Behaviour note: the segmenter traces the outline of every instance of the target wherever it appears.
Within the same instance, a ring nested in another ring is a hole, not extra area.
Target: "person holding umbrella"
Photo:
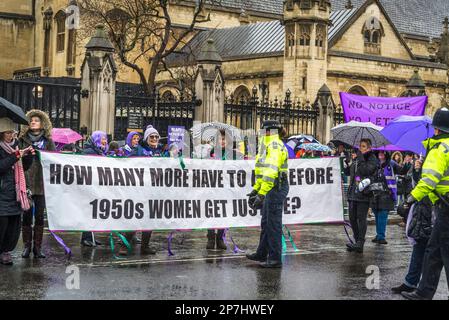
[[[349,214],[350,223],[353,230],[355,240],[355,244],[347,243],[347,250],[351,252],[355,251],[362,254],[364,246],[366,232],[367,230],[367,218],[371,196],[370,192],[364,191],[360,191],[360,185],[364,180],[373,176],[377,169],[377,160],[371,148],[372,147],[370,139],[361,139],[359,150],[355,153],[352,154],[353,162],[349,168],[350,178],[350,183],[348,192]]]
[[[23,258],[29,258],[31,250],[35,258],[44,258],[46,257],[42,250],[42,245],[44,226],[44,217],[45,203],[43,177],[43,172],[41,163],[37,155],[33,157],[31,167],[26,172],[27,187],[31,190],[33,203],[33,208],[25,212],[23,216],[22,233],[24,248],[22,255]],[[29,120],[29,126],[23,126],[19,138],[19,149],[25,149],[31,147],[35,150],[48,151],[55,151],[56,148],[51,136],[52,130],[52,125],[49,117],[45,112],[38,110],[30,110],[26,115]],[[33,220],[34,215],[34,228],[32,228]],[[30,248],[33,240],[33,249]]]
[[[17,244],[20,234],[21,216],[23,212],[30,209],[30,204],[27,193],[24,170],[28,168],[31,164],[31,159],[26,155],[34,155],[34,149],[30,146],[23,150],[19,150],[18,145],[18,140],[14,138],[16,124],[8,118],[0,118],[0,195],[0,263],[4,265],[12,265],[13,263],[10,252],[14,250]]]

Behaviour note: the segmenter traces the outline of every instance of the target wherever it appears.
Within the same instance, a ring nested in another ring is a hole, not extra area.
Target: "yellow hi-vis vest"
[[[275,183],[278,178],[280,173],[288,171],[288,152],[282,141],[279,137],[279,135],[271,135],[262,137],[262,141],[260,144],[258,153],[256,157],[256,161],[255,170],[256,180],[254,188],[261,195],[265,195],[274,187]]]
[[[411,193],[414,198],[418,201],[421,201],[426,195],[434,204],[439,198],[434,192],[434,191],[441,195],[446,195],[449,191],[449,136],[444,134],[444,137],[438,136],[434,137],[423,142],[425,149],[429,147],[430,151],[426,158],[422,168],[422,172],[421,179],[414,189]],[[436,144],[440,144],[437,147]]]

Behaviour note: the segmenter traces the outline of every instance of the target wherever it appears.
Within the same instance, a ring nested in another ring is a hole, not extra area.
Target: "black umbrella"
[[[10,119],[14,122],[19,124],[28,125],[28,121],[25,114],[21,108],[4,99],[0,97],[0,118],[4,118],[5,117]]]

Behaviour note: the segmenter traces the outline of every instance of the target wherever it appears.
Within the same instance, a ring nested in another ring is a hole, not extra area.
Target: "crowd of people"
[[[408,272],[402,284],[392,289],[394,293],[415,292],[424,274],[423,267],[425,263],[425,252],[429,250],[433,222],[432,214],[435,202],[422,185],[423,180],[428,184],[435,184],[431,178],[421,176],[436,171],[432,169],[423,169],[424,160],[422,156],[411,153],[391,152],[373,150],[370,139],[362,139],[359,148],[350,148],[346,145],[330,143],[330,152],[294,150],[285,142],[285,129],[276,138],[279,144],[283,138],[286,158],[309,158],[331,156],[340,157],[343,181],[349,185],[347,196],[349,207],[349,218],[355,240],[345,245],[350,253],[363,253],[366,239],[368,214],[370,209],[376,220],[376,235],[371,242],[381,245],[388,244],[386,236],[388,217],[390,213],[396,211],[402,216],[407,227],[407,235],[413,245],[413,249]],[[21,233],[23,240],[22,258],[27,259],[32,253],[35,258],[42,259],[46,257],[42,245],[44,226],[45,203],[42,168],[36,150],[55,151],[56,147],[51,137],[52,127],[48,114],[38,110],[32,110],[26,114],[30,125],[23,126],[20,132],[16,132],[16,124],[7,118],[0,119],[0,212],[0,263],[4,265],[13,265],[11,253],[15,248]],[[73,144],[64,146],[61,151],[106,157],[177,157],[181,154],[177,144],[168,145],[161,143],[161,137],[157,129],[150,125],[142,134],[136,131],[129,133],[123,146],[115,141],[109,141],[106,132],[94,131],[81,147]],[[220,160],[249,159],[245,152],[225,130],[221,130],[218,137],[206,150],[206,154],[202,151],[201,158]],[[141,254],[156,254],[156,248],[150,245],[152,231],[146,231],[138,235],[136,232],[126,232],[124,237],[128,243],[140,244]],[[206,249],[227,250],[224,240],[224,230],[209,229],[207,233]],[[92,247],[101,245],[92,232],[83,232],[81,236],[81,246]],[[261,246],[257,253],[248,256],[253,260],[259,260],[262,255],[266,256],[268,252],[266,245]],[[118,254],[127,256],[129,247],[123,240]],[[249,195],[253,204],[265,197],[258,192]],[[426,285],[435,279],[426,274]],[[431,296],[431,289],[425,287],[422,292],[426,291],[427,297]],[[423,194],[412,193],[420,187]],[[408,214],[414,202],[413,215]],[[442,130],[439,135],[449,135]],[[271,254],[279,255],[278,249]],[[273,139],[268,136],[263,139]]]

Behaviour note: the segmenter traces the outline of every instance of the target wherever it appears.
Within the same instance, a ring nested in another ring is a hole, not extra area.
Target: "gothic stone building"
[[[254,88],[264,88],[269,99],[282,98],[287,90],[291,91],[293,99],[303,102],[314,100],[319,88],[325,84],[330,88],[335,102],[339,104],[338,91],[375,96],[399,96],[408,94],[410,88],[421,90],[423,84],[429,99],[428,114],[440,106],[442,98],[448,99],[449,33],[448,29],[449,1],[444,0],[222,0],[220,6],[207,7],[209,19],[200,25],[196,34],[186,45],[168,59],[169,68],[182,68],[189,65],[195,65],[195,57],[207,39],[212,38],[223,61],[222,69],[226,82],[226,92],[228,96],[248,98]],[[76,32],[65,28],[65,8],[76,0],[2,0],[0,4],[0,45],[4,48],[0,52],[0,79],[47,76],[52,77],[79,77],[81,64],[84,56],[84,46],[76,44]],[[175,24],[184,25],[189,23],[195,1],[170,0]],[[160,93],[178,95],[177,84],[163,71],[158,78]],[[137,74],[120,67],[117,81],[138,82]]]

